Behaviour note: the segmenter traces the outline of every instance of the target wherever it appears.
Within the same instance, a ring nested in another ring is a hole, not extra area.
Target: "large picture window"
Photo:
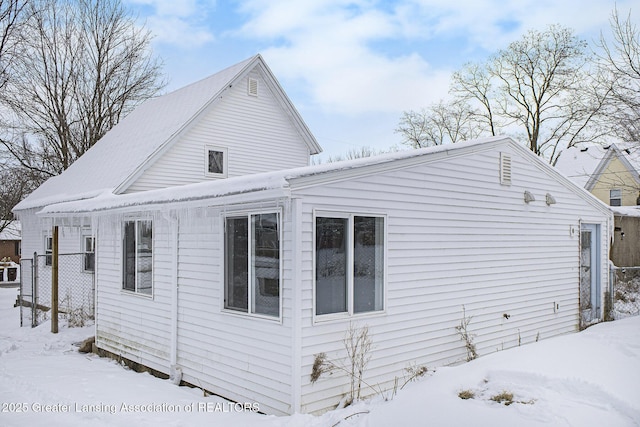
[[[356,314],[383,310],[384,270],[384,218],[377,216],[337,215],[317,216],[315,222],[315,315],[338,313]]]
[[[270,316],[279,316],[280,310],[280,255],[279,232],[279,215],[275,213],[264,213],[252,215],[227,217],[225,223],[225,309]]]
[[[153,269],[153,260],[152,256],[153,246],[152,220],[136,220],[124,222],[123,255],[123,289],[129,291],[147,295],[152,295]]]

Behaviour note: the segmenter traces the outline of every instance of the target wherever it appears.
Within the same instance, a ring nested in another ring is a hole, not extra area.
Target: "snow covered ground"
[[[486,355],[474,361],[455,367],[441,368],[408,385],[389,401],[380,397],[319,416],[297,414],[289,417],[266,416],[240,407],[215,396],[204,397],[202,390],[175,386],[170,381],[132,372],[113,361],[79,353],[72,344],[92,335],[92,328],[62,328],[58,335],[51,334],[49,322],[33,329],[19,327],[19,309],[14,307],[17,289],[0,289],[0,426],[212,426],[247,426],[270,427],[306,426],[493,426],[595,426],[599,427],[640,426],[640,317],[636,316],[594,326],[584,331]],[[490,399],[505,392],[513,394],[512,404],[499,403]],[[462,391],[475,397],[465,400],[458,396]]]

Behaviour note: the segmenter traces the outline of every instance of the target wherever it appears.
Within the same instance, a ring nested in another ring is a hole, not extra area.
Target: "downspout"
[[[177,366],[178,344],[178,305],[179,301],[178,282],[178,270],[179,266],[178,257],[179,229],[179,222],[177,214],[168,214],[165,216],[170,225],[170,238],[172,267],[171,280],[171,312],[170,361],[170,379],[174,384],[179,385],[182,378],[182,372],[181,368]]]
[[[292,263],[293,264],[291,285],[293,294],[291,311],[292,313],[292,353],[293,360],[292,379],[292,413],[297,413],[301,412],[301,405],[302,351],[302,342],[301,335],[302,331],[301,282],[302,256],[301,252],[302,226],[301,222],[302,199],[292,198],[290,203],[291,209],[292,239],[291,243]]]
[[[99,243],[98,239],[99,225],[99,220],[95,217],[91,217],[91,234],[94,241],[94,262],[93,287],[94,309],[94,346],[96,346],[98,341],[98,325],[99,321],[98,310],[98,289],[97,282],[98,284],[99,266]]]

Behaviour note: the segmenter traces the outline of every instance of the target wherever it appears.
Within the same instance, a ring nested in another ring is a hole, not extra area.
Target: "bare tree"
[[[26,0],[0,0],[0,98],[2,95],[2,90],[6,84],[10,73],[10,68],[13,64],[20,51],[21,34],[22,26],[25,18]]]
[[[496,136],[498,128],[502,126],[498,119],[494,110],[496,110],[497,96],[492,80],[492,76],[486,64],[482,64],[466,63],[461,70],[453,73],[450,93],[460,102],[467,103],[474,116],[475,122],[491,136]]]
[[[610,18],[612,41],[608,43],[605,37],[601,36],[599,45],[601,52],[599,59],[601,74],[605,83],[611,89],[611,96],[607,105],[606,112],[607,124],[613,125],[611,130],[621,139],[629,141],[640,141],[640,31],[632,22],[630,12],[625,19],[620,17],[618,10],[614,9]]]
[[[5,91],[4,105],[12,112],[10,128],[14,134],[24,137],[1,141],[21,166],[49,176],[58,174],[67,168],[136,105],[157,93],[162,86],[159,61],[152,56],[150,48],[151,37],[149,32],[138,27],[118,0],[33,0],[29,3],[31,15],[24,36],[25,46]]]
[[[12,208],[28,194],[35,189],[40,181],[32,175],[29,170],[19,167],[13,167],[5,165],[0,165],[0,179],[2,183],[0,187],[0,231],[4,230],[14,219]]]
[[[482,132],[482,127],[477,125],[477,115],[465,101],[447,102],[441,101],[418,112],[414,111],[404,112],[399,124],[395,131],[403,136],[403,143],[414,148],[418,148],[457,142],[478,137]]]
[[[563,148],[571,146],[583,141],[597,139],[600,135],[592,123],[607,96],[602,87],[592,82],[588,70],[589,58],[586,52],[586,42],[576,37],[571,30],[557,25],[552,25],[542,32],[532,30],[481,64],[467,64],[459,71],[453,74],[450,91],[453,101],[449,104],[432,107],[425,118],[406,112],[399,124],[407,140],[422,138],[429,144],[485,135],[496,135],[500,133],[510,133],[527,144],[532,151],[554,164]]]

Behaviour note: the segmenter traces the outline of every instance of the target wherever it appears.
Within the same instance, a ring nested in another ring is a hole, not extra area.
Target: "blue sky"
[[[351,149],[364,146],[383,149],[399,144],[401,139],[394,130],[403,111],[421,108],[446,97],[451,73],[469,61],[481,61],[530,29],[541,29],[556,23],[572,28],[578,36],[592,42],[609,31],[609,17],[615,5],[624,16],[631,11],[633,21],[640,19],[640,4],[635,0],[414,0],[392,1],[360,0],[122,0],[154,34],[153,49],[164,61],[170,91],[205,77],[257,53],[262,55],[324,149],[323,156],[343,154]]]

